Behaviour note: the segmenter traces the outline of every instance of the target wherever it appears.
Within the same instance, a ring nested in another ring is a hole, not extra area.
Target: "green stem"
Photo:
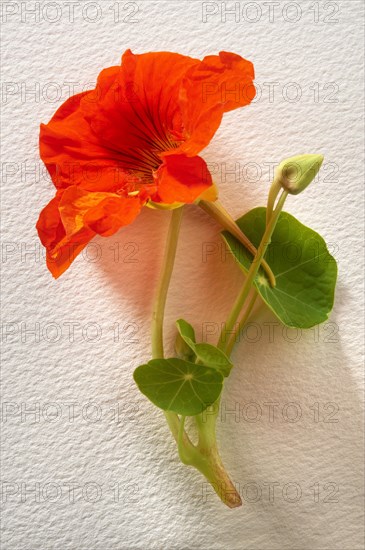
[[[258,252],[255,247],[226,210],[219,201],[211,202],[201,200],[198,205],[214,219],[220,224],[220,226],[227,230],[248,250],[254,255]],[[276,282],[275,277],[270,267],[265,260],[262,260],[261,264],[269,280],[271,286],[275,288]]]
[[[279,193],[282,188],[280,180],[276,177],[275,177],[271,186],[270,189],[267,202],[266,215],[266,225],[268,225],[274,209],[275,202]]]
[[[183,207],[172,210],[170,224],[166,243],[166,247],[161,272],[161,276],[158,284],[153,311],[152,322],[152,355],[153,359],[164,358],[163,333],[163,322],[168,290],[172,274],[176,253],[183,211]]]
[[[240,293],[235,302],[225,325],[221,332],[221,333],[218,343],[218,347],[224,351],[228,344],[227,339],[227,335],[232,333],[232,330],[237,321],[260,267],[261,262],[271,241],[272,234],[275,228],[279,216],[285,201],[288,194],[287,191],[283,191],[280,197],[277,205],[267,225],[261,241],[246,277],[244,284]]]
[[[184,429],[185,421],[184,415],[179,419],[178,415],[169,411],[163,411],[170,429],[177,443],[180,459],[185,464],[193,466],[201,472],[207,479],[223,502],[232,508],[242,505],[241,499],[233,484],[224,468],[218,452],[215,437],[215,429],[209,433],[209,440],[204,432],[203,425],[198,426],[199,434],[199,442],[197,446],[193,445]],[[152,330],[152,355],[154,359],[164,358],[163,333],[163,321],[168,289],[171,278],[177,247],[178,238],[182,214],[182,207],[172,211],[170,225],[168,233],[165,253],[153,311]]]
[[[199,434],[199,442],[193,454],[180,454],[186,462],[193,465],[204,474],[222,500],[230,507],[236,507],[242,504],[240,497],[224,468],[218,452],[216,441],[216,424],[220,403],[220,397],[214,404],[211,414],[206,414],[205,423],[202,416],[196,416],[195,419]],[[279,200],[277,206],[269,220],[266,229],[249,270],[243,287],[235,303],[219,339],[218,347],[230,355],[235,342],[237,332],[234,333],[230,341],[226,343],[226,336],[230,334],[240,315],[245,302],[248,296],[269,244],[276,224],[287,195],[285,190]],[[253,308],[257,295],[256,289],[245,311],[239,324],[238,331],[242,330]]]
[[[214,447],[216,444],[216,421],[219,413],[221,397],[221,394],[213,405],[213,409],[208,415],[206,412],[206,419],[204,423],[199,415],[196,417],[196,421],[199,432],[199,445],[209,447],[209,446]],[[236,341],[236,337],[244,327],[252,311],[258,294],[255,291],[246,309],[240,322],[238,330],[232,337],[225,351],[226,355],[229,357]]]
[[[167,237],[166,246],[162,267],[153,309],[152,324],[152,359],[164,358],[163,333],[163,327],[164,315],[169,285],[170,284],[176,253],[183,211],[183,207],[172,210],[170,224]],[[171,432],[177,442],[179,435],[180,423],[178,415],[172,412],[166,411],[164,413]],[[192,444],[184,431],[183,437],[187,445]]]
[[[221,459],[217,446],[215,425],[208,421],[209,416],[204,422],[202,415],[196,415],[195,419],[199,434],[199,441],[197,446],[192,449],[187,449],[180,444],[179,449],[180,457],[183,463],[194,467],[204,475],[224,504],[231,508],[242,506],[242,501],[240,496],[233,483],[229,477]]]
[[[230,356],[232,352],[235,342],[236,344],[237,335],[239,335],[247,322],[255,304],[258,295],[255,289],[253,294],[241,319],[236,333],[232,335],[232,336],[227,345],[225,351],[228,356]]]
[[[181,460],[184,464],[188,464],[189,462],[189,458],[186,453],[186,447],[184,439],[185,429],[184,430],[185,425],[185,421],[186,417],[182,415],[179,422],[179,426],[177,442],[178,446],[179,456]]]
[[[218,347],[224,351],[229,357],[231,353],[236,340],[236,336],[240,333],[246,323],[252,311],[257,295],[256,289],[242,317],[237,330],[233,332],[232,330],[240,315],[245,302],[253,285],[253,282],[259,269],[262,259],[265,254],[269,244],[279,216],[282,209],[288,193],[284,190],[274,211],[270,216],[266,228],[258,249],[248,272],[242,289],[234,304],[227,321],[221,333],[218,343]],[[216,426],[220,403],[221,396],[214,404],[212,414],[207,417],[206,425],[200,427],[205,433],[205,437],[211,440],[215,438]],[[230,340],[226,342],[228,334],[233,334]]]

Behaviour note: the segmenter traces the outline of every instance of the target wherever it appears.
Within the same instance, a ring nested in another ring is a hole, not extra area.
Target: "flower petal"
[[[42,243],[47,248],[47,266],[56,279],[63,273],[92,238],[97,234],[104,236],[112,235],[122,227],[131,223],[139,213],[142,205],[138,197],[126,198],[110,193],[93,193],[87,192],[76,186],[72,186],[63,191],[59,191],[56,196],[42,211],[37,224],[38,233]]]
[[[133,222],[141,210],[141,202],[136,198],[132,198],[128,199],[120,197],[111,196],[103,199],[100,203],[89,209],[84,216],[84,221],[87,226],[98,234],[105,237],[110,236],[117,232],[120,228]]]
[[[101,90],[98,101],[90,103],[88,95],[81,102],[86,117],[94,131],[107,147],[122,149],[128,156],[129,152],[149,150],[151,163],[156,160],[155,155],[170,149],[172,154],[175,147],[180,144],[180,149],[191,156],[201,151],[210,141],[220,124],[224,112],[249,104],[255,96],[255,89],[253,85],[254,71],[252,63],[233,53],[225,52],[205,57],[202,61],[175,53],[161,52],[136,55],[128,49],[123,56],[119,72],[113,73],[115,80],[111,84],[111,78],[103,72],[99,75],[98,86]]]
[[[41,242],[46,248],[46,260],[47,266],[53,277],[58,278],[70,265],[77,256],[94,236],[94,232],[86,228],[72,235],[67,236],[59,212],[59,205],[62,192],[59,192],[41,212],[36,226]]]
[[[93,133],[80,108],[80,101],[87,96],[91,102],[91,92],[86,92],[69,98],[58,110],[47,125],[42,124],[40,130],[40,155],[47,168],[56,187],[60,189],[73,185],[79,185],[88,190],[96,190],[111,191],[123,186],[127,178],[117,154],[104,147]]]
[[[159,163],[157,154],[174,146],[173,139],[183,140],[183,129],[179,102],[180,86],[188,70],[195,65],[200,64],[198,60],[175,53],[165,52],[149,53],[136,55],[127,49],[122,58],[122,64],[113,84],[109,87],[105,86],[103,73],[99,74],[98,84],[101,88],[101,94],[99,100],[93,104],[89,102],[86,96],[82,102],[82,106],[85,116],[93,130],[107,147],[124,151],[128,156],[131,151],[149,151],[151,164],[155,161]],[[158,167],[152,165],[152,169]]]
[[[199,65],[193,66],[188,72],[183,84],[181,94],[181,100],[184,124],[188,137],[180,149],[190,156],[195,155],[208,145],[220,125],[224,112],[245,106],[251,102],[256,92],[253,84],[254,72],[252,63],[235,54],[227,52],[220,52],[218,56],[206,56]]]
[[[206,190],[213,190],[212,179],[206,164],[197,154],[207,145],[219,126],[224,112],[248,104],[254,96],[252,83],[254,76],[252,64],[234,53],[222,52],[217,56],[208,56],[202,61],[178,54],[163,52],[134,55],[129,49],[123,56],[121,66],[111,67],[100,72],[96,89],[69,98],[58,110],[47,125],[41,125],[40,140],[40,153],[58,190],[56,196],[42,212],[37,227],[41,239],[47,250],[48,267],[57,278],[95,234],[108,236],[133,220],[147,201],[174,207],[178,204],[195,202]],[[215,199],[215,192],[209,193],[210,201]],[[71,246],[73,253],[66,249]]]
[[[156,202],[171,203],[177,202],[186,203],[192,203],[208,188],[212,185],[212,178],[206,163],[201,157],[189,157],[183,154],[169,154],[164,157],[163,163],[156,173],[155,177],[157,181],[158,193],[151,199]]]
[[[152,173],[160,166],[162,156],[182,152],[193,157],[208,144],[220,124],[224,112],[248,104],[254,96],[252,80],[254,76],[252,64],[235,54],[222,52],[217,56],[208,56],[202,61],[174,53],[162,52],[134,55],[129,49],[123,56],[121,66],[107,68],[100,73],[96,89],[79,94],[67,100],[60,108],[48,124],[41,126],[40,143],[40,152],[57,188],[65,188],[71,185],[77,185],[88,191],[115,192],[126,195],[135,191],[143,192],[146,199],[156,193],[153,183]]]

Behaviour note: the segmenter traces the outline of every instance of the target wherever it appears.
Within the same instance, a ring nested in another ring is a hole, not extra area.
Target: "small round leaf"
[[[167,411],[172,411],[185,416],[193,416],[199,414],[217,400],[222,390],[223,376],[215,369],[176,358],[155,359],[144,365],[139,366],[134,372],[134,379],[141,392],[158,407]]]

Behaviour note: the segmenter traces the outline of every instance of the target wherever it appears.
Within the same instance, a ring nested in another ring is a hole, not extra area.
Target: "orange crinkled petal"
[[[164,161],[155,175],[157,182],[158,193],[152,198],[156,202],[160,202],[170,204],[175,202],[190,203],[194,202],[204,191],[212,185],[212,178],[206,163],[201,157],[197,156],[193,157],[189,157],[184,154],[172,154],[164,156]]]
[[[81,99],[89,94],[86,92],[69,98],[58,110],[47,125],[42,124],[40,130],[40,155],[48,170],[55,186],[60,189],[75,185],[90,191],[112,191],[122,186],[126,179],[126,175],[122,168],[117,154],[105,148],[94,134],[79,108]]]
[[[161,52],[136,55],[127,49],[122,59],[122,65],[105,69],[99,75],[96,88],[68,99],[60,108],[48,124],[41,126],[40,152],[57,188],[77,185],[92,191],[115,191],[123,187],[128,192],[152,183],[152,174],[161,165],[161,155],[182,152],[193,157],[207,146],[220,124],[224,112],[246,105],[251,101],[255,94],[253,84],[254,73],[252,64],[238,55],[226,52],[206,57],[202,61],[175,53]],[[147,193],[154,194],[156,189],[150,188]]]
[[[99,193],[87,192],[75,186],[71,186],[65,190],[59,191],[54,199],[42,210],[37,225],[38,234],[42,243],[47,248],[47,265],[53,276],[57,278],[66,270],[76,257],[95,235],[110,236],[124,226],[132,223],[141,210],[141,202],[137,197],[126,198],[110,193]]]
[[[96,88],[69,98],[56,112],[48,124],[42,124],[40,132],[40,155],[48,170],[57,189],[56,196],[41,213],[37,226],[42,243],[46,246],[49,269],[57,278],[95,234],[107,236],[133,221],[143,204],[150,200],[161,203],[192,203],[213,184],[206,162],[197,155],[210,141],[220,124],[224,112],[247,105],[255,95],[253,84],[254,73],[252,64],[238,55],[226,52],[205,57],[203,61],[175,53],[159,52],[135,55],[128,49],[123,56],[121,65],[104,69],[99,75]],[[72,255],[65,250],[72,245],[76,253]]]
[[[198,65],[191,68],[186,75],[182,86],[181,101],[184,124],[188,137],[179,149],[190,155],[196,155],[208,144],[219,127],[224,113],[249,104],[255,96],[256,91],[253,84],[254,72],[252,63],[235,54],[227,52],[220,52],[219,56],[208,56]]]

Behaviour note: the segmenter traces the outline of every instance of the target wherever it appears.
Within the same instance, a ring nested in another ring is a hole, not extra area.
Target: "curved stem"
[[[227,230],[248,250],[249,250],[254,257],[257,252],[256,248],[242,231],[224,207],[220,203],[219,201],[211,202],[201,200],[198,205],[219,223],[221,227]],[[275,277],[271,269],[265,260],[261,259],[261,264],[269,280],[271,286],[275,288],[276,282]]]
[[[163,327],[164,315],[169,285],[170,284],[176,253],[183,211],[183,206],[172,211],[170,224],[168,232],[160,279],[158,285],[153,309],[152,324],[152,359],[164,358],[163,333]],[[178,414],[168,411],[164,411],[165,417],[171,432],[177,442],[179,438],[180,422]],[[181,436],[187,446],[192,445],[186,433],[184,431]]]
[[[232,334],[232,330],[240,315],[245,302],[249,294],[263,257],[271,240],[272,234],[274,230],[288,193],[283,190],[275,209],[270,216],[264,233],[254,259],[247,274],[243,287],[233,306],[227,321],[221,332],[217,346],[224,351],[229,357],[231,353],[236,339],[236,335],[242,330],[250,315],[254,305],[257,295],[256,289],[243,315],[238,328],[233,334],[230,340],[226,342],[228,334]],[[207,424],[204,430],[210,438],[215,437],[216,425],[220,404],[221,397],[214,403],[212,414],[207,417]]]
[[[240,496],[226,472],[219,455],[216,442],[216,425],[220,404],[220,397],[213,405],[213,410],[206,418],[205,423],[199,415],[195,417],[199,435],[199,442],[193,453],[180,455],[204,474],[222,500],[230,507],[240,506],[242,502]],[[281,195],[277,205],[268,222],[266,229],[249,270],[242,289],[233,307],[226,324],[221,333],[218,343],[218,347],[230,355],[235,342],[237,332],[235,332],[229,342],[225,342],[227,335],[232,333],[232,329],[239,317],[245,302],[251,290],[257,273],[263,262],[263,258],[265,254],[287,195],[285,190]],[[239,324],[238,331],[242,330],[253,308],[257,295],[256,289],[245,311]]]
[[[172,210],[170,225],[166,243],[166,247],[161,272],[161,276],[158,285],[153,309],[152,324],[152,355],[153,359],[164,358],[163,335],[163,322],[168,290],[175,260],[179,233],[180,229],[183,211],[183,207]]]
[[[243,306],[254,282],[254,280],[259,270],[262,259],[266,252],[267,248],[271,241],[272,234],[275,228],[279,216],[285,201],[288,194],[287,191],[283,191],[280,197],[277,205],[267,225],[263,236],[247,275],[241,291],[234,304],[227,321],[222,331],[217,346],[224,351],[228,344],[227,339],[227,335],[232,333],[232,330],[241,312]]]
[[[184,428],[185,422],[185,416],[179,417],[175,412],[163,411],[170,429],[177,443],[180,459],[184,464],[193,466],[204,475],[224,503],[231,508],[242,505],[241,499],[238,493],[224,468],[218,452],[215,437],[215,429],[209,433],[209,440],[204,439],[202,425],[199,430],[199,442],[197,446],[193,445]],[[168,289],[173,269],[182,214],[182,207],[172,211],[161,275],[157,291],[153,310],[152,331],[152,354],[154,359],[164,358],[163,333],[163,322]]]
[[[247,322],[255,304],[258,295],[255,289],[253,294],[241,319],[237,330],[232,336],[228,343],[226,347],[225,352],[229,357],[231,355],[234,345],[236,342],[237,335],[239,335]]]
[[[188,457],[186,456],[184,440],[184,436],[185,430],[184,431],[185,423],[185,416],[181,416],[179,423],[178,437],[177,440],[178,449],[180,460],[186,465],[189,461]]]
[[[266,217],[266,225],[268,225],[274,209],[275,202],[279,193],[282,188],[280,181],[275,177],[271,186],[270,189],[267,202]]]

